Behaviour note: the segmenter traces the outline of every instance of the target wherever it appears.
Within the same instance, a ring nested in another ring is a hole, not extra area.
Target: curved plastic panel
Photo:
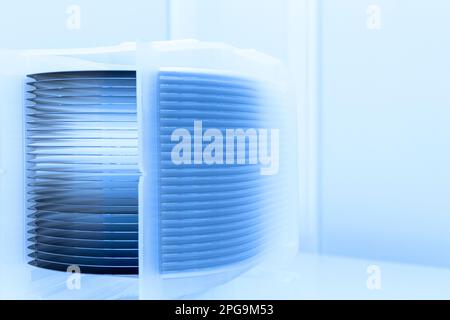
[[[276,60],[251,50],[239,50],[223,44],[192,41],[176,41],[138,45],[138,110],[141,182],[140,180],[140,270],[141,294],[143,298],[173,298],[204,290],[229,280],[271,255],[282,261],[286,252],[283,246],[295,246],[296,240],[291,227],[296,223],[291,220],[296,201],[295,168],[295,131],[287,115],[288,102],[284,100],[285,94],[283,68]],[[289,253],[296,251],[291,247]]]

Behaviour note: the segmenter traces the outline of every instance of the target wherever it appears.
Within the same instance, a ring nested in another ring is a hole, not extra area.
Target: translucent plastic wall
[[[4,112],[3,138],[14,135],[12,140],[2,139],[2,162],[7,179],[2,179],[2,235],[9,246],[11,265],[25,269],[27,262],[41,268],[64,271],[71,266],[79,266],[81,273],[137,273],[138,209],[139,203],[139,258],[142,294],[146,297],[177,297],[209,288],[234,277],[255,265],[270,261],[280,263],[297,253],[297,137],[291,91],[283,65],[277,60],[254,50],[242,50],[220,43],[189,41],[126,44],[119,47],[66,50],[37,50],[3,53],[21,62],[22,68],[14,68],[4,78],[10,80],[2,102],[3,112],[9,103],[18,107],[15,113]],[[192,135],[192,147],[177,153],[181,141],[179,131]],[[137,196],[138,164],[142,175],[138,200]],[[185,164],[176,157],[185,158],[189,154]],[[2,266],[9,262],[2,258]]]
[[[140,289],[143,297],[172,297],[203,290],[233,277],[272,255],[281,261],[295,254],[297,240],[296,225],[287,221],[296,221],[296,178],[288,173],[296,171],[296,152],[291,152],[296,144],[296,132],[288,117],[290,106],[283,68],[276,60],[251,50],[241,50],[219,43],[202,43],[194,40],[169,43],[144,44],[138,48],[138,79],[141,84],[142,101],[139,107],[141,164],[140,219]],[[269,163],[256,162],[263,154],[256,144],[250,144],[251,137],[245,138],[243,150],[248,154],[243,163],[236,163],[235,154],[240,147],[224,148],[227,129],[257,132],[268,130],[265,138],[254,136],[261,145],[269,138],[270,155],[275,167],[268,168]],[[209,159],[207,149],[215,142],[214,160]],[[186,145],[181,153],[177,149],[181,143]]]
[[[21,73],[25,71],[24,67],[26,59],[23,58],[19,52],[11,51],[0,51],[1,84],[0,131],[0,173],[1,177],[0,182],[1,189],[0,196],[0,231],[0,249],[2,253],[2,257],[0,261],[4,264],[8,264],[13,265],[22,262],[24,251],[23,232],[25,229],[23,223],[23,214],[24,210],[23,195],[23,154],[22,150],[23,144],[22,123],[23,111],[22,106],[23,90],[19,88],[23,86],[23,78]]]
[[[212,1],[192,0],[171,0],[170,5],[170,38],[175,39],[192,38],[207,41],[221,41],[240,48],[251,48],[270,55],[280,60],[286,67],[290,84],[293,90],[291,94],[295,108],[299,155],[298,164],[298,172],[299,192],[298,196],[299,208],[300,247],[304,251],[314,251],[318,249],[316,181],[317,160],[316,155],[316,88],[315,41],[317,37],[315,25],[315,0],[216,0]]]
[[[0,289],[0,297],[19,297],[27,277],[16,278],[11,276],[11,270],[18,270],[23,267],[25,250],[24,223],[23,160],[23,148],[22,120],[23,114],[22,105],[23,91],[18,88],[24,86],[21,74],[24,70],[25,61],[18,51],[0,51],[0,83],[1,87],[0,112],[0,250],[1,254],[0,263],[0,280],[4,284]]]
[[[31,89],[27,85],[27,75],[34,73],[79,70],[119,70],[124,69],[122,63],[132,64],[134,69],[134,54],[129,59],[127,53],[129,47],[119,48],[100,49],[104,56],[96,61],[92,56],[98,56],[99,50],[84,50],[80,58],[80,50],[76,53],[62,50],[52,51],[45,50],[39,51],[21,51],[5,50],[1,51],[1,87],[2,93],[0,101],[1,121],[1,140],[0,165],[1,171],[0,216],[1,220],[0,229],[1,242],[0,247],[2,254],[0,262],[2,282],[8,289],[7,297],[24,297],[31,284],[32,270],[26,266],[30,261],[29,240],[33,222],[30,218],[33,213],[30,205],[30,189],[26,186],[32,186],[36,181],[25,180],[29,175],[33,160],[25,155],[36,152],[25,149],[25,124],[30,118],[25,115],[25,106],[31,103],[25,99],[31,97],[26,92]],[[101,59],[105,63],[98,63]],[[58,131],[52,130],[53,134]]]

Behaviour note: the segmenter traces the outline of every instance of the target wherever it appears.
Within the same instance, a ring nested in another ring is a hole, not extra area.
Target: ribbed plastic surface
[[[78,265],[83,273],[133,274],[138,272],[138,189],[136,95],[136,76],[134,71],[85,71],[81,72],[64,72],[30,75],[28,102],[26,108],[26,128],[27,198],[29,217],[30,252],[31,264],[40,267],[64,271],[71,265]]]
[[[160,167],[160,205],[160,271],[165,274],[218,269],[247,261],[258,255],[261,251],[266,233],[264,216],[271,200],[267,197],[266,186],[260,173],[260,167],[256,165],[205,164],[177,165],[172,162],[171,153],[174,144],[171,140],[171,133],[178,128],[187,128],[191,133],[195,120],[202,120],[203,132],[209,128],[226,129],[242,129],[266,127],[263,105],[258,86],[250,80],[225,75],[178,71],[160,71],[158,78],[159,93]]]

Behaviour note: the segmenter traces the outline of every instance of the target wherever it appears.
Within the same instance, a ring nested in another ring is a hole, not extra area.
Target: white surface
[[[85,299],[138,299],[138,276],[133,276],[92,275],[81,275],[80,282],[80,289],[69,289],[67,284],[70,274],[62,272],[36,268],[28,265],[23,264],[21,265],[2,266],[0,276],[0,299],[34,299],[38,300],[45,299],[70,300]]]
[[[217,288],[197,297],[201,299],[450,299],[450,269],[431,268],[385,262],[334,257],[307,255],[299,255],[290,267],[279,270],[255,270],[232,282]],[[368,275],[367,268],[372,265],[378,265],[381,271],[381,290],[369,290],[367,286]]]
[[[450,269],[434,268],[384,262],[334,257],[307,255],[299,255],[289,267],[273,269],[260,267],[252,270],[233,281],[198,295],[185,297],[185,299],[347,299],[450,299]],[[16,267],[2,270],[1,277],[0,298],[17,299],[138,299],[138,277],[97,276],[83,275],[81,279],[81,290],[68,290],[66,286],[67,274],[62,272],[54,272],[26,266]],[[378,265],[381,271],[381,290],[369,290],[366,284],[368,277],[367,268],[372,265]]]

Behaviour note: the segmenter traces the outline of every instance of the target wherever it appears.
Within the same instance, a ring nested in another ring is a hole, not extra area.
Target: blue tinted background
[[[60,48],[114,45],[123,42],[141,40],[139,41],[165,40],[168,36],[167,16],[168,12],[168,2],[164,0],[153,0],[149,1],[135,0],[119,1],[97,0],[60,0],[56,1],[52,0],[31,1],[27,0],[16,0],[14,1],[3,1],[0,5],[0,22],[1,48],[22,48],[26,49],[43,48]],[[66,10],[73,5],[77,5],[81,10],[81,28],[77,30],[72,30],[66,27],[70,13]]]
[[[341,1],[323,0],[321,4],[319,26],[320,78],[319,165],[319,207],[321,252],[442,266],[450,266],[450,196],[450,164],[449,139],[450,100],[449,69],[450,45],[446,39],[450,25],[449,18],[450,2],[442,0],[423,1],[417,0],[383,0],[375,1],[345,0]],[[381,31],[371,31],[366,28],[365,10],[371,3],[377,3],[382,9]]]
[[[144,41],[183,38],[195,38],[211,41],[223,41],[239,47],[257,49],[281,59],[291,71],[298,112],[300,163],[300,206],[302,250],[316,250],[320,253],[450,267],[450,214],[449,124],[450,112],[449,58],[450,45],[448,41],[450,3],[445,0],[197,0],[60,1],[46,0],[36,1],[5,1],[0,6],[0,48],[57,48],[102,46],[137,40]],[[366,29],[367,7],[375,3],[381,7],[381,30],[373,31]],[[66,29],[67,7],[75,3],[81,7],[81,30]],[[17,251],[24,245],[11,241],[8,246]],[[18,219],[14,212],[7,212],[5,220]],[[311,7],[316,5],[318,9],[312,14]]]

